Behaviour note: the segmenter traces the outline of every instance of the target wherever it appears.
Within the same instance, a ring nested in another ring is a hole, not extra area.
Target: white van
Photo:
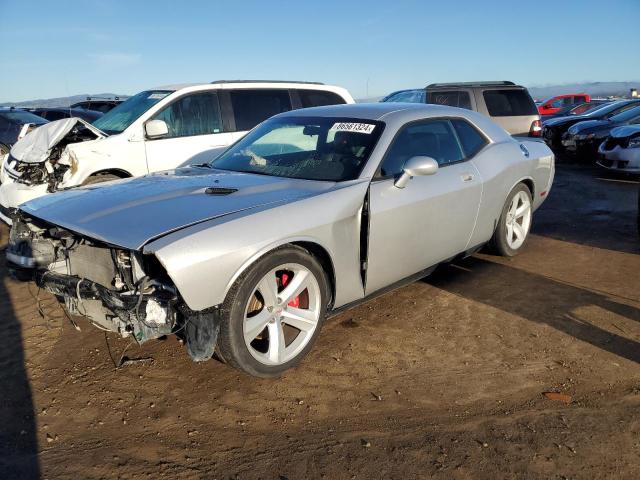
[[[17,206],[31,199],[66,188],[172,169],[183,165],[207,162],[213,159],[216,153],[237,140],[259,123],[276,114],[294,109],[355,102],[345,88],[307,82],[251,81],[218,81],[210,84],[171,86],[143,91],[131,97],[89,125],[79,119],[66,119],[51,123],[38,134],[36,129],[13,147],[10,154],[4,158],[0,172],[0,218],[10,224],[12,213]]]

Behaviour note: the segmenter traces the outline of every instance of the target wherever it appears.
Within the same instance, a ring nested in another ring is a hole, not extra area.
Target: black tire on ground
[[[82,185],[89,185],[106,182],[120,179],[122,178],[112,174],[97,174],[89,177],[84,181]]]
[[[298,246],[290,245],[273,251],[260,258],[239,277],[230,290],[221,308],[221,324],[216,351],[223,360],[230,365],[251,375],[264,378],[270,378],[279,376],[287,370],[295,366],[303,359],[313,346],[321,329],[324,319],[329,296],[329,287],[327,276],[318,260],[306,250]],[[258,283],[270,270],[287,263],[296,263],[304,266],[314,275],[320,288],[321,304],[321,309],[317,327],[305,348],[295,357],[287,362],[280,365],[265,365],[254,358],[249,351],[243,337],[243,326],[247,304]]]
[[[512,257],[518,254],[526,245],[529,235],[530,225],[526,232],[525,241],[516,249],[511,248],[507,242],[507,215],[513,199],[519,192],[524,192],[527,196],[531,205],[532,205],[531,193],[528,187],[524,184],[520,183],[512,190],[508,196],[500,216],[497,227],[489,244],[490,248],[495,254],[507,257]]]

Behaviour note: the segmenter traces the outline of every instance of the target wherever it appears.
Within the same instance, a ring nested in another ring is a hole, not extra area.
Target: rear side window
[[[342,104],[346,103],[342,97],[332,92],[316,90],[298,90],[302,108]]]
[[[437,91],[437,92],[428,92],[428,103],[434,104],[451,106],[460,108],[471,109],[471,102],[469,93],[465,91]]]
[[[396,102],[419,103],[425,103],[425,91],[421,89],[416,90],[411,90],[399,92],[386,99],[385,102]]]
[[[535,104],[526,90],[516,89],[511,89],[507,90],[484,90],[483,95],[489,115],[497,117],[506,116],[513,116],[534,115],[538,114]]]
[[[458,136],[464,152],[465,158],[470,158],[480,151],[488,142],[484,136],[473,126],[464,120],[456,119],[452,119],[451,121]]]
[[[251,129],[263,121],[277,114],[291,110],[291,103],[288,90],[238,90],[230,92],[230,96],[235,119],[236,127],[236,131],[246,131]]]
[[[220,111],[217,94],[208,92],[187,95],[177,100],[155,115],[154,119],[163,120],[167,124],[169,133],[164,138],[173,138],[200,135],[213,134],[222,132],[222,125]]]

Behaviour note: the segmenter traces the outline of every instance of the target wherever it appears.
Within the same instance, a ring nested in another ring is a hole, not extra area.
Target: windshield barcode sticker
[[[370,134],[374,131],[375,125],[371,124],[359,123],[336,123],[329,129],[333,131],[344,132],[350,132]]]

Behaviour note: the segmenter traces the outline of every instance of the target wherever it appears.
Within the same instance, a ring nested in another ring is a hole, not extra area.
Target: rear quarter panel
[[[490,239],[495,229],[508,195],[517,184],[527,180],[533,183],[533,210],[537,209],[545,199],[551,186],[554,173],[554,161],[553,152],[541,141],[524,141],[520,142],[508,140],[503,142],[492,144],[474,158],[473,162],[478,170],[483,182],[483,193],[478,218],[470,246],[474,246],[484,243]],[[529,158],[525,157],[519,147],[521,142],[529,152]]]

